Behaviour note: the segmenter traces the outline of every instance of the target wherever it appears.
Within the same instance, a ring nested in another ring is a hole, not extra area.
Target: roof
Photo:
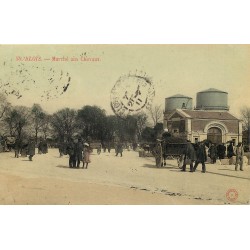
[[[184,113],[188,115],[185,117],[189,117],[199,119],[209,119],[226,120],[238,120],[238,118],[237,118],[228,112],[226,111],[219,111],[197,110],[182,110],[182,113]]]
[[[184,98],[193,99],[190,97],[179,94],[178,94],[171,96],[166,98],[166,99],[171,98]]]
[[[223,91],[213,88],[209,88],[209,89],[198,92],[198,93],[211,92],[216,92],[223,93],[228,93],[224,91]]]

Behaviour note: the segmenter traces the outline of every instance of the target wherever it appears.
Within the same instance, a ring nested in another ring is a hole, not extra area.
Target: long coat
[[[27,155],[33,155],[31,156],[35,155],[35,142],[34,141],[30,141],[28,144],[27,151]]]
[[[187,158],[193,161],[195,161],[197,159],[196,154],[196,152],[193,145],[191,143],[187,143],[185,154],[186,158],[187,160]]]
[[[236,151],[236,159],[243,158],[244,154],[244,150],[242,146],[237,146]]]
[[[211,145],[209,149],[210,158],[213,159],[213,158],[217,158],[217,147],[213,145]]]
[[[117,153],[122,153],[123,151],[123,145],[120,143],[118,143],[117,148]]]
[[[217,146],[217,151],[219,159],[224,159],[225,157],[226,147],[224,145],[220,144]]]
[[[200,144],[197,149],[196,154],[197,158],[197,162],[205,162],[207,160],[207,156],[205,146],[204,144]]]
[[[162,156],[163,150],[162,152],[162,147],[161,143],[157,143],[154,152],[155,150],[155,157],[156,163],[156,167],[161,167],[162,165],[162,159],[163,161]]]
[[[83,158],[82,156],[83,148],[83,144],[80,142],[79,141],[76,145],[75,149],[77,160],[78,158],[81,162]]]
[[[91,152],[90,148],[84,147],[83,154],[84,155],[83,162],[86,163],[90,163],[91,162],[90,158],[90,154]]]
[[[227,148],[227,157],[230,158],[234,155],[234,149],[232,144],[230,144]]]
[[[66,150],[68,155],[71,156],[75,156],[76,154],[75,146],[74,142],[69,142],[67,145]]]

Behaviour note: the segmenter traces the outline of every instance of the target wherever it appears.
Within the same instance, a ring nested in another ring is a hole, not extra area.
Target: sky
[[[228,92],[228,104],[232,113],[239,116],[242,106],[250,106],[249,96],[250,90],[250,45],[244,45],[0,45],[0,91],[6,94],[9,101],[14,105],[21,105],[30,106],[34,103],[40,104],[47,112],[52,113],[62,108],[66,107],[78,109],[85,105],[97,105],[106,110],[108,114],[113,114],[110,104],[110,95],[112,89],[121,76],[132,74],[142,75],[150,78],[156,93],[152,104],[165,106],[165,98],[177,94],[182,94],[192,97],[194,107],[196,100],[196,93],[209,88],[214,88]],[[52,61],[52,57],[63,58],[68,58],[68,61]],[[93,58],[97,61],[81,61],[80,58]],[[33,60],[35,56],[39,61],[25,61],[29,57]],[[71,58],[77,58],[79,61],[71,61]]]

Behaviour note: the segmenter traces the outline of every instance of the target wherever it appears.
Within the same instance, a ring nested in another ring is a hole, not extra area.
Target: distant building
[[[165,99],[164,128],[168,129],[173,135],[187,139],[192,142],[201,141],[207,139],[216,144],[223,143],[230,141],[234,141],[235,143],[242,142],[242,121],[229,112],[229,107],[227,102],[229,93],[215,89],[209,89],[197,93],[196,104],[195,108],[190,107],[190,102],[192,105],[192,98],[181,95],[176,95]]]

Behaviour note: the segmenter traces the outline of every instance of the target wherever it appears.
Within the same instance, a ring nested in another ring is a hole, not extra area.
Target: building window
[[[195,143],[198,143],[199,141],[200,140],[196,137],[197,138],[193,138],[195,139]]]

